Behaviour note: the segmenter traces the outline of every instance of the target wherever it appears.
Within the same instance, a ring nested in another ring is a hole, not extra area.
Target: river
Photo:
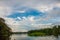
[[[33,37],[26,35],[28,34],[12,34],[14,35],[10,36],[10,40],[60,40],[60,36],[57,38],[53,36],[48,36],[40,37],[42,36],[37,37],[31,36]]]

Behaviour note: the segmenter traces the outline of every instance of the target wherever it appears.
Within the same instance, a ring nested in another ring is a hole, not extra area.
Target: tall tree
[[[10,35],[11,31],[11,27],[10,29],[6,24],[4,19],[2,18],[0,18],[0,36],[3,35]]]

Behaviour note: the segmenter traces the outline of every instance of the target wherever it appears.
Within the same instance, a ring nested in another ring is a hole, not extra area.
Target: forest
[[[53,28],[47,28],[36,30],[32,30],[28,31],[28,35],[31,36],[49,36],[53,35],[56,36],[60,35],[60,25],[54,25]],[[58,26],[58,27],[57,28],[57,26]]]

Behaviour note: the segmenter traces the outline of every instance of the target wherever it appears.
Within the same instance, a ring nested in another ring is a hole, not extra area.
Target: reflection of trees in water
[[[10,40],[12,39],[8,36],[0,36],[0,40]]]
[[[56,38],[56,40],[59,40],[59,38]]]
[[[9,28],[5,22],[6,21],[2,18],[0,18],[0,40],[10,40],[10,38],[9,35],[10,37],[12,30],[11,32],[11,28]]]
[[[56,38],[53,40],[60,40],[60,39],[59,35],[58,37],[54,36]]]

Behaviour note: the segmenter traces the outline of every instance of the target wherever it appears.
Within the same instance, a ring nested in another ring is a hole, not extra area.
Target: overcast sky
[[[58,23],[59,22],[60,24],[60,0],[0,0],[0,17],[4,18],[6,21],[7,25],[11,28],[12,28],[12,31],[16,32],[17,31],[21,31],[22,32],[34,29],[38,29],[50,27],[51,26],[47,26],[53,24],[54,23]]]

